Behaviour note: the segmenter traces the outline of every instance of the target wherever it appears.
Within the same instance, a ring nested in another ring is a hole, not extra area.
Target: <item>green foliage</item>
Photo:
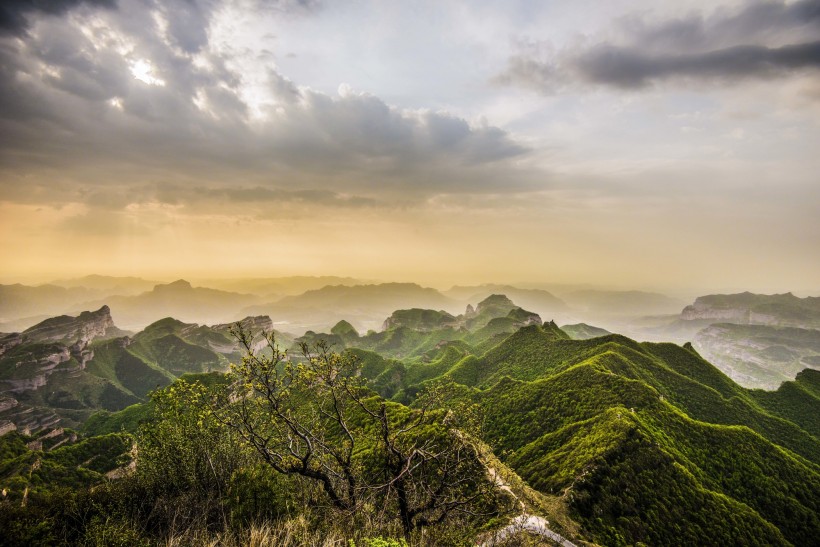
[[[137,474],[145,487],[166,496],[179,493],[207,499],[213,492],[225,492],[235,471],[248,461],[244,452],[237,449],[240,445],[237,435],[214,417],[207,404],[210,393],[209,388],[200,382],[179,379],[170,386],[151,394],[154,418],[140,425],[137,436],[139,455]]]
[[[377,537],[361,539],[358,544],[353,539],[348,542],[348,547],[357,547],[357,545],[361,547],[408,547],[408,543],[405,539],[385,538],[379,536]]]
[[[490,486],[485,465],[491,465],[515,487],[520,504],[562,523],[575,536],[604,545],[670,544],[811,545],[820,537],[820,371],[806,370],[774,392],[743,389],[685,345],[638,343],[617,334],[572,341],[552,323],[519,326],[533,316],[495,295],[454,327],[446,317],[412,310],[400,317],[405,324],[359,337],[349,324],[338,324],[331,334],[350,347],[338,354],[325,344],[306,349],[303,361],[269,350],[254,356],[249,338],[246,355],[229,376],[209,372],[186,376],[151,394],[149,402],[93,415],[84,427],[90,437],[43,451],[30,451],[25,444],[35,439],[13,432],[0,438],[0,483],[8,492],[0,507],[0,527],[11,544],[155,545],[175,536],[182,543],[242,544],[259,537],[312,541],[323,534],[361,546],[392,547],[407,545],[399,534],[420,542],[419,528],[434,526],[427,537],[442,545],[474,540],[478,531],[502,525],[511,499]],[[204,371],[224,361],[189,348],[204,340],[227,345],[220,331],[195,329],[170,319],[155,323],[129,348],[97,342],[93,370],[98,382],[54,398],[101,401],[103,386],[134,395],[148,386],[138,371],[167,369]],[[111,483],[103,474],[128,462],[133,439],[122,431],[136,432],[136,470]],[[466,511],[424,510],[436,491]],[[19,506],[27,487],[27,506]]]
[[[692,545],[699,544],[734,545],[788,545],[781,532],[746,506],[728,497],[705,490],[686,469],[661,450],[639,428],[629,429],[625,440],[604,455],[591,461],[587,473],[583,475],[573,489],[573,505],[597,542],[607,545],[631,545],[639,542],[651,545]]]
[[[705,530],[727,542],[747,541],[751,537],[763,538],[751,544],[791,542],[802,545],[820,531],[817,513],[820,506],[816,441],[794,424],[761,411],[750,395],[691,352],[675,346],[639,345],[616,336],[588,342],[542,341],[535,330],[521,332],[481,358],[462,363],[450,373],[457,380],[475,383],[507,372],[527,380],[500,379],[492,388],[472,396],[486,412],[485,437],[530,484],[543,491],[575,496],[589,473],[599,473],[606,488],[589,495],[593,505],[583,505],[584,496],[572,498],[581,519],[603,543],[626,544],[642,541],[652,544],[670,543],[676,534],[695,539]],[[631,449],[635,434],[642,439],[640,458],[626,457],[616,466],[601,466],[601,459]],[[619,504],[628,499],[624,491],[640,491],[640,509],[626,515]],[[744,424],[754,429],[707,424],[690,419],[687,415],[714,422]],[[773,445],[772,439],[806,455],[811,461]],[[629,467],[647,457],[655,463],[639,470]],[[667,518],[675,513],[676,532],[670,534]],[[534,370],[541,371],[542,379],[532,379]]]
[[[781,416],[796,424],[815,437],[820,439],[820,414],[817,410],[820,406],[820,371],[806,369],[797,375],[796,381],[784,382],[775,392],[759,390],[751,392],[752,398],[762,407],[773,414]]]
[[[83,541],[84,545],[91,547],[148,547],[152,544],[148,539],[144,537],[139,529],[127,521],[120,519],[113,519],[100,516],[95,516],[90,521],[85,531]]]
[[[122,431],[132,433],[136,433],[140,424],[152,418],[153,416],[153,407],[152,403],[148,402],[129,406],[122,410],[116,412],[100,411],[90,416],[83,426],[82,431],[89,436],[93,436]]]
[[[336,335],[343,339],[346,343],[354,340],[359,337],[359,334],[353,326],[348,322],[344,320],[340,320],[331,330],[331,334]]]
[[[604,336],[611,334],[610,332],[604,329],[583,323],[578,323],[576,324],[564,325],[560,327],[571,339],[580,340],[584,340]]]
[[[132,440],[130,436],[122,434],[111,434],[85,439],[44,452],[40,450],[29,450],[23,442],[31,441],[16,433],[0,437],[0,452],[4,456],[0,463],[0,488],[6,492],[4,498],[18,501],[30,494],[43,494],[62,488],[80,489],[98,484],[105,480],[105,474],[126,464],[129,459],[128,454],[132,446]]]
[[[7,461],[18,457],[26,453],[28,450],[26,446],[26,438],[20,433],[16,431],[13,431],[0,437],[0,464],[4,465]]]
[[[384,401],[366,389],[354,353],[333,353],[325,342],[313,347],[302,344],[304,362],[296,364],[279,351],[271,338],[271,357],[253,351],[247,335],[240,328],[237,335],[249,352],[241,363],[232,367],[233,388],[215,401],[214,416],[239,434],[273,470],[283,475],[315,482],[331,507],[346,513],[368,505],[382,507],[388,522],[397,516],[406,537],[422,527],[435,525],[465,511],[493,513],[492,486],[487,483],[476,451],[464,429],[469,423],[469,413],[438,410],[446,385],[433,386],[419,398],[415,409]]]
[[[134,353],[153,363],[175,376],[180,376],[185,373],[194,372],[206,372],[214,370],[223,370],[227,367],[225,361],[216,353],[204,347],[187,342],[175,334],[153,337],[141,333],[134,337],[134,343],[129,349]]]
[[[93,344],[94,357],[87,365],[86,370],[92,374],[108,380],[116,386],[140,399],[144,398],[148,392],[159,387],[167,385],[173,380],[173,376],[160,368],[155,364],[138,356],[120,340],[112,340]],[[118,410],[125,407],[121,405],[113,408],[105,407],[111,410]]]
[[[302,486],[297,480],[277,473],[270,466],[259,463],[237,469],[231,477],[228,486],[225,507],[231,523],[239,527],[263,521],[272,522],[296,513],[301,504],[295,493]]]

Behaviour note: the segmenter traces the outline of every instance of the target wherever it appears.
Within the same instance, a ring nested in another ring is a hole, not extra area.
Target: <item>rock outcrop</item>
[[[693,304],[683,309],[680,318],[686,321],[707,320],[746,325],[786,326],[804,328],[820,328],[820,298],[799,298],[791,293],[767,295],[746,292],[732,295],[711,295],[698,297]]]
[[[413,309],[397,310],[386,319],[382,326],[382,330],[386,330],[398,327],[405,327],[424,332],[435,330],[448,327],[455,327],[460,320],[445,311],[439,311],[428,309],[411,308]]]
[[[64,315],[48,319],[26,330],[22,334],[25,341],[44,342],[65,342],[84,345],[97,338],[105,337],[108,332],[116,328],[110,313],[109,307],[105,305],[96,311],[84,311],[79,316],[73,317]]]
[[[2,333],[0,336],[0,358],[7,352],[17,346],[24,342],[24,336],[20,333]]]
[[[0,436],[2,436],[13,431],[17,430],[16,425],[12,422],[8,420],[0,420]]]
[[[488,312],[492,310],[503,310],[507,313],[511,310],[517,307],[506,295],[498,294],[494,294],[479,302],[475,310],[475,313],[479,314]]]

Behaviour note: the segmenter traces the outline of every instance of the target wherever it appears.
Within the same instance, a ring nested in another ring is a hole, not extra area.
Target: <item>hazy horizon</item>
[[[95,273],[163,280],[328,275],[417,283],[438,288],[480,283],[589,285],[690,295],[742,291],[812,294],[820,292],[820,153],[820,4],[817,0],[656,3],[636,0],[608,2],[468,2],[436,3],[221,0],[207,1],[73,0],[52,6],[17,1],[0,10],[0,241],[6,258],[0,271],[1,282],[39,283]]]
[[[756,287],[742,286],[705,286],[701,287],[687,286],[680,287],[659,285],[648,286],[574,282],[557,282],[549,280],[483,280],[468,282],[449,281],[444,283],[428,282],[418,279],[405,278],[400,279],[361,278],[336,273],[314,274],[273,275],[206,277],[179,275],[164,276],[114,275],[94,273],[74,276],[53,276],[0,278],[0,285],[18,284],[36,286],[69,281],[78,282],[77,286],[83,286],[79,281],[87,277],[135,278],[160,284],[167,284],[182,280],[187,281],[195,287],[217,288],[227,290],[219,285],[230,284],[237,285],[233,292],[243,292],[240,286],[243,282],[275,281],[296,278],[316,279],[325,277],[334,278],[349,278],[356,285],[403,283],[415,284],[445,292],[457,287],[465,287],[491,285],[504,285],[522,289],[536,288],[557,293],[581,291],[585,290],[622,292],[635,291],[661,294],[680,299],[694,298],[708,294],[730,294],[744,292],[750,292],[762,294],[781,294],[789,292],[799,297],[816,296],[820,297],[820,289],[787,287],[782,288],[767,286]],[[249,288],[243,291],[253,293]],[[327,283],[333,286],[338,283]]]

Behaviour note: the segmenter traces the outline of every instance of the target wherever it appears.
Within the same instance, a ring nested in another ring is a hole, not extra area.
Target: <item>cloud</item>
[[[207,187],[196,185],[182,185],[171,183],[164,183],[142,188],[142,200],[155,202],[174,206],[182,204],[201,203],[219,204],[222,208],[226,203],[239,205],[243,208],[253,204],[268,208],[272,204],[280,205],[284,204],[291,205],[303,204],[313,206],[353,208],[384,206],[377,200],[355,195],[343,194],[326,190],[299,189],[295,190],[278,187],[274,185],[260,186]]]
[[[729,81],[752,77],[770,77],[805,68],[820,68],[820,41],[772,48],[752,45],[737,46],[696,54],[668,55],[647,55],[639,49],[614,47],[601,44],[576,59],[576,69],[579,77],[587,82],[623,88],[639,88],[672,77]]]
[[[377,97],[366,93],[355,93],[348,90],[335,97],[309,89],[300,89],[277,73],[271,73],[272,91],[276,101],[270,108],[270,115],[262,135],[266,149],[281,161],[303,168],[318,161],[333,169],[352,169],[378,172],[385,175],[411,172],[418,167],[425,168],[448,165],[455,166],[476,166],[503,160],[524,154],[528,149],[514,141],[503,131],[494,127],[471,126],[466,120],[447,113],[424,110],[407,111],[392,107]]]
[[[0,38],[0,174],[0,191],[7,196],[18,195],[19,173],[40,174],[57,190],[50,195],[55,200],[84,196],[122,193],[122,189],[163,181],[194,187],[235,189],[297,185],[324,203],[347,207],[369,205],[373,194],[383,191],[419,195],[445,191],[524,190],[525,184],[509,182],[503,172],[530,150],[498,127],[473,123],[445,111],[400,109],[373,95],[341,86],[338,95],[303,87],[283,76],[271,61],[267,61],[267,86],[252,108],[244,92],[248,78],[234,61],[244,52],[218,49],[210,41],[209,30],[221,7],[214,2],[120,0],[117,10],[103,10],[60,19],[32,12],[25,36]],[[314,2],[275,2],[276,10],[315,10]],[[179,199],[195,199],[192,191]]]
[[[707,18],[698,15],[658,22],[650,22],[635,16],[622,18],[605,41],[595,42],[554,52],[543,43],[530,43],[509,59],[507,69],[494,79],[498,83],[532,88],[550,94],[568,85],[600,85],[624,89],[637,89],[656,83],[674,79],[714,82],[728,84],[752,78],[768,78],[794,73],[820,69],[820,0],[802,0],[791,4],[780,2],[753,2],[738,10],[719,9]]]
[[[111,8],[116,5],[116,0],[4,0],[0,5],[0,35],[5,34],[19,35],[24,33],[29,26],[28,17],[34,14],[45,14],[54,16],[61,15],[80,5],[85,5]]]

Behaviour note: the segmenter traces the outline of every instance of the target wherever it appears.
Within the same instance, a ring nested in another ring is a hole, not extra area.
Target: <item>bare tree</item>
[[[352,354],[335,352],[324,342],[301,346],[302,361],[296,364],[277,346],[273,335],[268,336],[267,351],[254,352],[251,335],[236,324],[233,333],[244,349],[242,363],[232,367],[233,382],[230,389],[213,408],[218,419],[238,433],[275,471],[288,475],[298,475],[318,482],[333,506],[344,511],[353,511],[366,502],[381,506],[387,514],[399,519],[406,537],[416,529],[437,524],[457,515],[494,514],[497,510],[496,490],[487,477],[476,448],[469,435],[457,427],[459,421],[454,412],[440,408],[444,390],[435,387],[423,393],[414,409],[386,401],[367,388],[358,361]]]

